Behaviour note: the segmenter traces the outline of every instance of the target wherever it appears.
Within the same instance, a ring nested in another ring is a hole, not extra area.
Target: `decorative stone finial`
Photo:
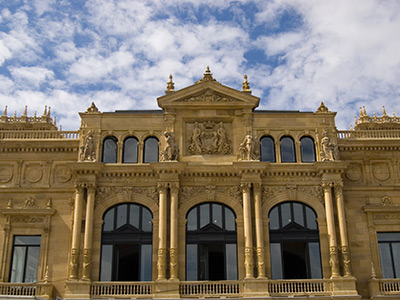
[[[362,108],[360,105],[360,111],[359,114],[361,118],[363,115]]]
[[[47,106],[46,104],[43,114],[43,116],[46,116],[47,114]]]
[[[27,116],[27,104],[24,109],[23,116]]]
[[[385,106],[382,106],[383,112],[383,116],[387,116],[386,109],[385,111]]]
[[[2,122],[6,122],[8,121],[7,112],[7,107],[6,105],[3,113],[4,114],[0,117],[0,121]]]
[[[100,113],[100,112],[96,106],[94,102],[92,102],[90,107],[87,109],[86,113]]]
[[[7,116],[7,107],[6,105],[3,113],[3,116]]]
[[[367,116],[366,110],[364,105],[363,107],[363,115],[366,116]]]
[[[204,74],[203,81],[211,81],[216,79],[213,79],[212,74],[209,67],[208,65]]]
[[[173,77],[171,73],[169,76],[169,81],[167,83],[167,89],[165,91],[166,94],[173,92],[174,92],[174,82],[172,81]]]
[[[12,199],[11,197],[10,200],[9,200],[7,205],[7,209],[12,209],[13,206]]]
[[[321,101],[321,103],[316,112],[319,113],[325,113],[329,112],[329,110],[327,106],[326,107],[323,101]]]
[[[356,115],[355,117],[355,125],[359,124],[358,123],[358,120]]]
[[[242,91],[247,93],[251,93],[250,87],[247,77],[246,73],[244,76],[244,79],[242,87]]]
[[[51,113],[51,111],[50,113],[51,107],[49,107],[48,110],[47,116],[50,117]]]

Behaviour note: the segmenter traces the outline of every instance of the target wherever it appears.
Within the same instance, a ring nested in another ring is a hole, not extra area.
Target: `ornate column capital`
[[[243,193],[249,193],[251,189],[252,185],[250,182],[242,182],[240,185],[241,188]]]
[[[160,194],[167,193],[168,185],[168,183],[158,183],[158,186],[157,184],[158,191]]]
[[[178,194],[179,190],[179,183],[170,183],[169,185],[171,193],[172,194]]]
[[[254,193],[258,193],[261,194],[262,188],[262,183],[260,182],[256,182],[258,183],[253,183],[253,189]]]
[[[324,191],[332,189],[332,188],[334,185],[334,183],[330,181],[323,181],[321,185]]]
[[[83,193],[85,186],[85,184],[83,183],[77,182],[75,183],[74,184],[75,191],[77,194],[82,193]]]

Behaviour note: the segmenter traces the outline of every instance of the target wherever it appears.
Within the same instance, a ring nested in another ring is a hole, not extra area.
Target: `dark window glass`
[[[102,161],[105,163],[116,163],[117,161],[117,139],[114,137],[108,137],[104,139],[103,144],[103,152]]]
[[[296,162],[295,148],[293,139],[290,137],[283,137],[280,142],[281,142],[281,161],[284,162]]]
[[[260,141],[261,155],[261,161],[273,162],[277,161],[275,159],[275,147],[274,140],[271,138],[273,137],[262,137]]]
[[[146,139],[144,145],[144,157],[143,162],[146,163],[158,162],[159,154],[158,139],[154,137],[150,137]]]
[[[152,243],[152,215],[149,209],[143,206],[136,204],[130,203],[128,204],[120,204],[113,207],[104,214],[103,224],[100,280],[105,281],[151,281]]]
[[[128,137],[130,138],[125,139],[124,143],[123,154],[123,163],[137,163],[138,161],[138,141],[137,139],[133,137]]]
[[[316,158],[315,157],[315,149],[314,140],[310,137],[302,137],[300,140],[301,155],[302,161],[303,162],[315,162]]]
[[[39,261],[40,248],[40,244],[41,236],[15,236],[14,239],[12,259],[11,267],[10,282],[24,282],[29,283],[37,281],[37,273]]]
[[[187,215],[186,242],[187,240],[186,255],[186,280],[237,280],[237,255],[235,215],[232,210],[224,205],[217,203],[205,203],[196,206],[189,211]]]
[[[383,278],[400,278],[400,232],[381,232],[377,233],[379,249],[381,263],[382,273]]]
[[[303,203],[295,202],[285,202],[279,204],[272,208],[269,214],[270,224],[270,231],[271,271],[273,279],[303,279],[322,278],[319,239],[319,234],[316,221],[316,214],[312,209]]]

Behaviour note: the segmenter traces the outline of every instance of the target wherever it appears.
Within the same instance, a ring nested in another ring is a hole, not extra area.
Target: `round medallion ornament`
[[[55,171],[55,177],[58,182],[65,183],[69,181],[71,179],[72,175],[70,168],[69,168],[65,166],[59,166]]]
[[[373,171],[373,174],[376,179],[382,181],[388,180],[390,176],[389,168],[387,164],[383,163],[377,163],[372,166]]]
[[[25,174],[25,177],[28,182],[33,183],[39,182],[42,178],[43,174],[43,170],[38,166],[34,166],[36,167],[27,167]]]
[[[0,166],[0,183],[6,183],[10,181],[12,179],[13,175],[13,171],[11,167],[4,166]]]
[[[361,169],[359,164],[351,164],[347,169],[345,175],[348,180],[353,181],[358,181],[361,179],[361,175],[362,175]]]

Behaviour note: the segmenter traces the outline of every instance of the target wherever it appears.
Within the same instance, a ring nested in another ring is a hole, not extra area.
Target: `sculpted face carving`
[[[210,121],[206,121],[202,123],[194,122],[191,136],[189,139],[188,153],[193,155],[206,154],[220,154],[224,155],[232,153],[231,141],[228,139],[226,131],[222,122],[217,123]]]

